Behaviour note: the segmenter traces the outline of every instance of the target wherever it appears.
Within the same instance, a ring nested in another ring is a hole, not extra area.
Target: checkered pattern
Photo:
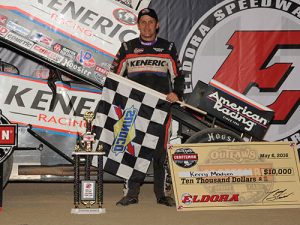
[[[126,179],[130,179],[141,183],[145,177],[153,156],[154,152],[158,146],[162,146],[165,136],[165,127],[169,114],[170,104],[164,100],[166,96],[157,97],[157,92],[129,80],[113,74],[110,74],[106,79],[102,94],[102,98],[98,105],[95,117],[93,130],[96,135],[96,140],[99,140],[98,144],[102,144],[106,153],[104,160],[104,170],[112,174]],[[134,126],[129,131],[134,134],[132,139],[128,145],[124,145],[124,151],[118,152],[113,150],[114,143],[119,131],[116,128],[116,123],[120,124],[120,118],[124,119],[124,113],[128,109],[137,109],[136,117],[134,121]]]

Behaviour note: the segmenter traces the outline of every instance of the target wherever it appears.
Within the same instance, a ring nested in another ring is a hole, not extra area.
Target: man
[[[140,11],[138,15],[138,28],[140,32],[140,37],[123,43],[112,64],[112,71],[129,79],[153,89],[166,95],[166,99],[171,102],[176,102],[183,96],[183,89],[184,79],[179,70],[179,64],[177,52],[174,43],[168,41],[156,36],[159,29],[159,23],[157,15],[153,9],[145,8]],[[157,203],[169,206],[175,206],[174,201],[171,197],[166,197],[164,193],[164,183],[165,173],[164,164],[166,157],[166,151],[164,143],[160,143],[158,148],[155,152],[153,159],[154,179],[154,191],[157,199]],[[125,206],[138,203],[138,197],[141,184],[128,180],[128,191],[125,197],[120,200],[117,205]]]

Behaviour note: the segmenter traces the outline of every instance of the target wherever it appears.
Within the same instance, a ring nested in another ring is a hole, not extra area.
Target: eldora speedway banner
[[[47,132],[64,136],[77,137],[77,135],[86,131],[86,125],[83,116],[86,111],[94,111],[97,104],[101,97],[101,91],[97,89],[92,89],[89,87],[82,85],[70,85],[60,82],[56,82],[56,94],[53,93],[45,80],[18,75],[0,72],[0,86],[1,90],[0,95],[0,107],[2,114],[9,118],[10,122],[25,125],[31,124],[34,129],[40,129]]]
[[[275,113],[274,118],[264,138],[268,141],[277,141],[282,140],[295,142],[300,149],[300,113],[299,106],[300,92],[299,79],[300,61],[299,54],[300,32],[300,6],[298,0],[266,0],[250,1],[225,0],[211,1],[199,0],[192,10],[200,13],[194,19],[193,27],[185,33],[185,40],[181,46],[180,57],[185,78],[185,94],[189,95],[193,90],[198,80],[208,84],[212,78],[257,102],[272,109]],[[188,14],[194,17],[186,2],[176,9],[185,18],[190,18]],[[179,24],[176,29],[168,27],[173,32],[183,34],[184,30],[174,14],[173,20],[175,24]],[[180,1],[173,0],[172,4],[179,5]],[[180,39],[175,36],[174,40]]]
[[[245,143],[188,144],[175,145],[171,146],[168,154],[177,208],[177,211],[206,210],[258,209],[281,208],[300,208],[300,192],[299,161],[297,151],[294,144],[287,142],[249,142]]]
[[[104,81],[103,80],[109,69],[114,56],[118,50],[122,42],[137,36],[138,32],[136,24],[137,17],[135,10],[113,1],[107,0],[83,1],[78,0],[61,2],[48,0],[8,1],[0,0],[0,38],[1,42],[11,45],[28,54],[52,64],[70,73],[102,85]]]

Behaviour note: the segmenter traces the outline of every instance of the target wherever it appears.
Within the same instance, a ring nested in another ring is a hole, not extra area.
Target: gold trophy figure
[[[86,131],[82,136],[82,141],[83,147],[85,151],[90,152],[92,151],[92,144],[95,143],[95,134],[92,134],[92,122],[94,118],[94,113],[91,111],[87,111],[84,115],[84,117],[83,117],[86,122]]]

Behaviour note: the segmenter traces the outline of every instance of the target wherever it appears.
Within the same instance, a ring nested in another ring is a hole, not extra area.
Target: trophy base
[[[75,208],[71,209],[71,214],[101,214],[106,213],[106,212],[105,208],[84,208],[80,209],[78,208]]]

